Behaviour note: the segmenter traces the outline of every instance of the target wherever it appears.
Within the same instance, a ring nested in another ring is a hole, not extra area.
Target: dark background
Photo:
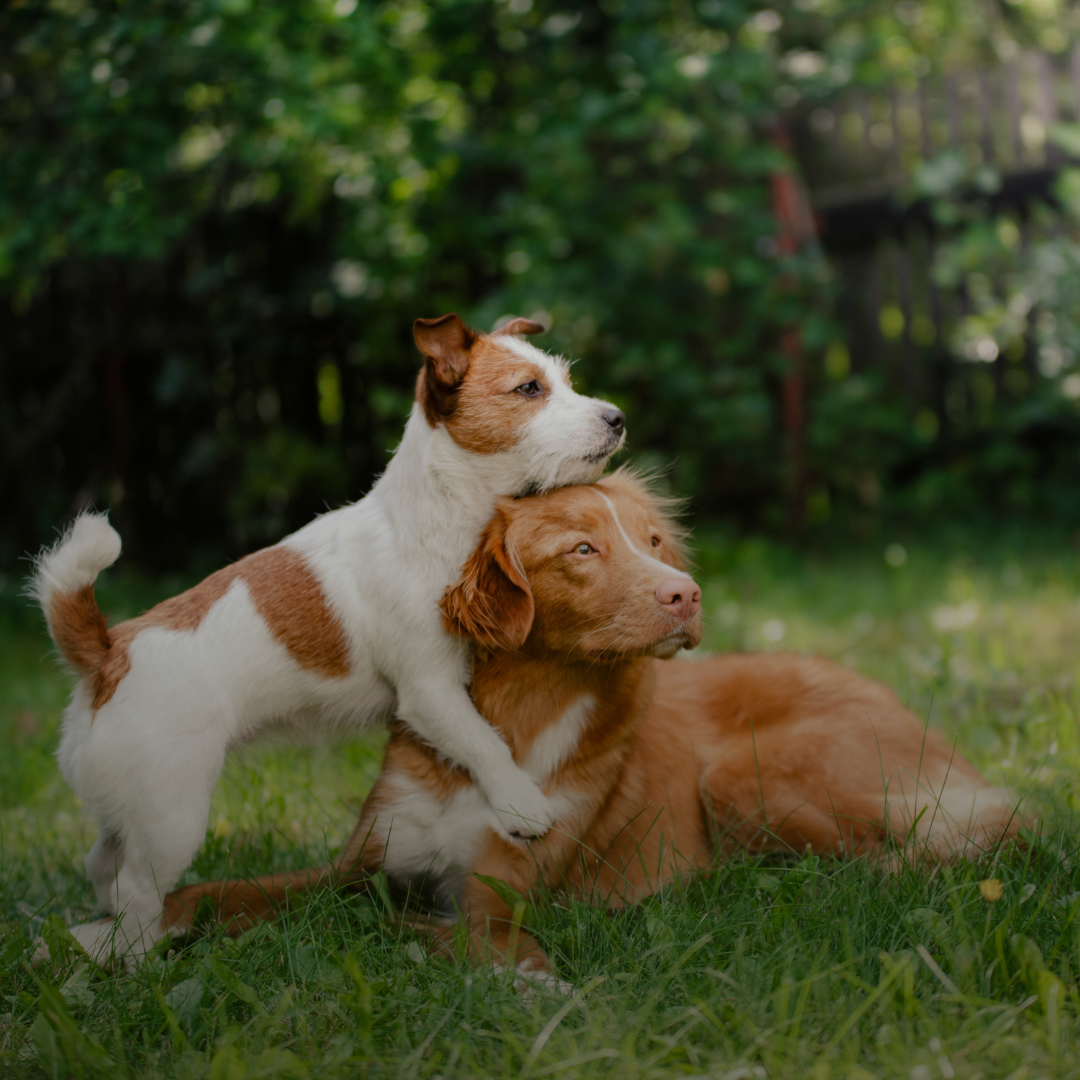
[[[777,178],[801,173],[778,133],[856,87],[909,86],[951,66],[999,64],[1004,40],[1064,57],[1072,41],[1072,10],[1046,21],[1019,7],[954,4],[801,3],[768,8],[727,0],[554,5],[546,0],[248,4],[244,0],[120,3],[10,3],[0,13],[0,566],[11,572],[85,504],[111,509],[133,568],[198,572],[277,538],[321,510],[361,496],[383,467],[407,416],[417,361],[411,320],[455,310],[483,330],[508,313],[536,316],[553,327],[538,343],[573,359],[577,387],[613,399],[628,412],[631,457],[665,473],[697,514],[741,531],[863,539],[944,520],[1079,523],[1080,430],[1067,328],[1076,300],[1067,159],[1026,209],[982,198],[967,172],[927,203],[941,243],[927,269],[956,291],[993,262],[990,290],[968,297],[953,337],[928,347],[958,391],[912,394],[883,355],[857,356],[845,320],[837,248],[827,232],[790,240],[773,204]],[[1009,324],[990,317],[1025,287],[1048,252],[1065,261],[1055,287]],[[1011,346],[1025,379],[992,378],[964,357],[972,333],[997,335],[1005,367]],[[998,226],[1020,213],[1035,240],[1013,251]],[[1031,359],[1042,346],[1060,349],[1064,362],[1045,374]]]

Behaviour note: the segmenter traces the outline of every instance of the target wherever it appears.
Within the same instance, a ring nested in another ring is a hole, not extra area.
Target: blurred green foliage
[[[778,400],[786,362],[776,348],[782,329],[798,325],[810,363],[810,521],[904,508],[905,475],[938,476],[926,428],[883,379],[847,378],[838,349],[831,268],[818,250],[778,255],[768,178],[789,164],[774,144],[776,110],[823,98],[853,80],[913,80],[929,65],[986,54],[1005,40],[1070,40],[1072,11],[1048,6],[801,0],[769,10],[743,0],[558,2],[551,0],[290,0],[263,6],[245,0],[21,0],[0,10],[0,538],[0,565],[40,543],[81,505],[111,506],[133,560],[149,567],[204,567],[273,539],[325,507],[363,494],[401,434],[417,363],[410,322],[454,309],[484,329],[509,312],[552,323],[541,343],[576,360],[576,382],[628,410],[632,452],[648,464],[672,464],[671,482],[700,508],[756,527],[781,525],[788,479]]]

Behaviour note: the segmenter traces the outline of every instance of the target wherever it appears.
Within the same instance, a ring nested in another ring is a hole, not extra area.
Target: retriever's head
[[[665,657],[698,644],[701,636],[700,589],[685,572],[684,537],[671,512],[670,503],[653,494],[645,482],[623,469],[595,484],[558,490],[550,494],[502,502],[457,582],[446,593],[441,602],[446,629],[488,648],[559,654],[569,659],[613,660],[642,655]]]

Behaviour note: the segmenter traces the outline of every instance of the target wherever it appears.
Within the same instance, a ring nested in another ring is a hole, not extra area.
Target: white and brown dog
[[[540,836],[550,827],[553,810],[534,779],[517,765],[499,733],[477,712],[468,695],[469,647],[443,630],[438,600],[476,544],[500,497],[595,480],[624,439],[624,415],[609,404],[574,393],[565,363],[519,339],[543,327],[519,318],[483,336],[449,315],[415,322],[414,337],[425,358],[405,434],[386,472],[363,500],[320,517],[278,544],[249,556],[136,618],[109,628],[94,599],[95,576],[120,555],[121,540],[103,515],[83,514],[56,547],[40,555],[33,584],[55,644],[80,677],[65,716],[58,756],[62,774],[100,822],[100,833],[85,863],[101,904],[113,919],[76,926],[71,932],[90,955],[141,954],[162,935],[162,899],[180,878],[205,836],[212,790],[230,748],[272,730],[348,730],[397,717],[442,756],[470,771],[493,809],[492,820],[505,833]]]

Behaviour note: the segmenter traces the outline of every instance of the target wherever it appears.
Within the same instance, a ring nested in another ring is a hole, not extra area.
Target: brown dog
[[[543,840],[515,842],[498,835],[484,818],[484,799],[466,772],[452,766],[404,726],[393,728],[382,771],[336,867],[238,882],[199,884],[170,895],[166,907],[170,928],[183,930],[202,896],[216,897],[221,917],[237,929],[267,915],[291,892],[381,869],[397,884],[425,883],[443,911],[456,909],[469,922],[472,952],[533,976],[551,973],[551,964],[536,941],[520,929],[523,908],[514,902],[538,887],[559,888],[615,907],[643,897],[677,875],[703,870],[733,846],[845,856],[952,858],[988,848],[1016,831],[1013,802],[903,707],[891,690],[825,660],[791,655],[729,656],[693,662],[666,659],[700,640],[700,592],[684,572],[680,532],[661,501],[631,474],[620,472],[596,484],[504,503],[442,605],[448,627],[478,643],[471,693],[479,709],[504,735],[516,759],[560,809],[554,828]],[[499,879],[509,890],[481,879]]]

